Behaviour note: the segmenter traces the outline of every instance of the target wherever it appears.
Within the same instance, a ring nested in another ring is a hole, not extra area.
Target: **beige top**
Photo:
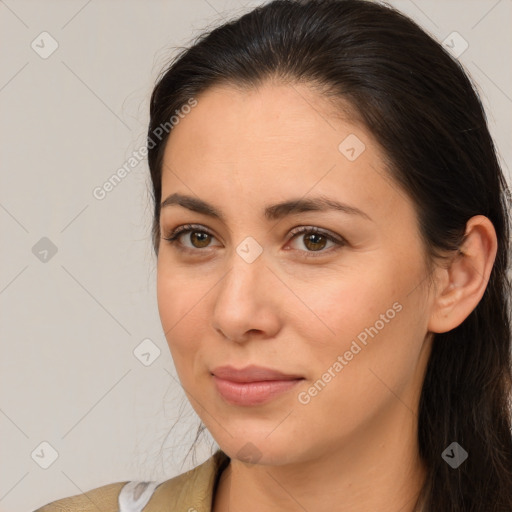
[[[119,482],[96,488],[82,494],[54,501],[33,512],[141,512],[172,512],[176,511],[191,512],[211,512],[214,495],[219,477],[223,470],[228,466],[230,459],[223,451],[217,450],[212,456],[200,465],[187,472],[170,479],[159,484],[155,482]]]

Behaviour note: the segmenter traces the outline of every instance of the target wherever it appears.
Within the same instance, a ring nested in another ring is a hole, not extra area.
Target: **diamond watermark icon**
[[[456,442],[452,442],[442,453],[442,457],[451,467],[455,469],[459,467],[468,457],[468,453]]]
[[[52,445],[46,441],[43,441],[35,448],[31,454],[31,457],[41,468],[46,469],[50,467],[57,459],[59,455]]]
[[[149,366],[160,356],[161,352],[158,346],[150,339],[146,337],[133,351],[134,356],[145,366]]]
[[[59,45],[57,41],[47,32],[43,31],[32,41],[31,46],[34,51],[43,59],[49,58],[57,49]]]
[[[339,144],[338,149],[349,161],[353,162],[365,151],[366,147],[364,143],[354,134],[350,134]]]
[[[442,46],[448,50],[454,58],[458,58],[466,51],[470,44],[463,38],[461,34],[456,31],[454,31],[445,38],[442,42]]]
[[[56,245],[47,237],[42,237],[32,248],[32,252],[41,262],[46,263],[57,253],[58,249]]]
[[[259,243],[252,237],[250,236],[246,238],[238,245],[236,250],[239,255],[243,259],[248,263],[252,263],[260,256],[263,251],[263,249]]]
[[[250,464],[256,464],[260,460],[262,456],[262,452],[251,442],[247,442],[237,453],[237,458],[243,461]]]

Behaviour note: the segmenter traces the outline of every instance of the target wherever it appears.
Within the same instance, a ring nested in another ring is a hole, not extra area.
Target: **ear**
[[[497,238],[493,224],[488,218],[482,215],[478,215],[470,218],[466,225],[465,239],[459,252],[452,260],[447,268],[438,269],[437,287],[431,310],[431,314],[427,330],[436,333],[448,332],[460,325],[478,305],[486,289],[497,252]]]

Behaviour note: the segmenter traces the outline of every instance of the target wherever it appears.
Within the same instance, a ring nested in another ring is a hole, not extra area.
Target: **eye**
[[[347,244],[345,240],[339,236],[315,227],[300,226],[291,231],[292,241],[302,235],[302,240],[306,250],[298,249],[302,257],[315,257],[324,255],[333,251],[330,250],[324,251],[327,241],[334,245],[334,250],[338,249]],[[214,236],[209,230],[200,225],[189,224],[180,226],[167,235],[162,238],[172,244],[179,250],[199,254],[201,249],[210,249],[209,243]],[[194,235],[188,239],[192,246],[183,245],[180,240],[183,236],[189,234]]]
[[[178,249],[181,250],[191,252],[199,252],[194,250],[208,248],[208,243],[213,236],[213,234],[202,226],[191,224],[187,224],[177,228],[167,236],[162,238],[171,244],[175,244]],[[192,247],[184,246],[179,239],[189,233],[200,236],[194,236],[191,240],[197,241],[198,246],[192,244]]]
[[[301,226],[291,231],[292,239],[298,238],[304,245],[309,250],[305,251],[299,250],[303,253],[302,256],[307,257],[316,257],[324,255],[340,248],[348,244],[346,242],[342,237],[323,230],[316,227]],[[332,242],[331,250],[323,251],[327,242]]]

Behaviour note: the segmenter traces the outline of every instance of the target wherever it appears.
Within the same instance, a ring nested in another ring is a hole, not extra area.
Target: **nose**
[[[264,338],[276,336],[281,327],[281,323],[278,294],[276,294],[276,287],[283,286],[266,265],[264,260],[261,256],[251,263],[243,260],[239,255],[235,253],[231,267],[216,288],[217,294],[214,298],[215,302],[212,320],[213,328],[224,337],[234,342],[243,343],[255,337]]]

